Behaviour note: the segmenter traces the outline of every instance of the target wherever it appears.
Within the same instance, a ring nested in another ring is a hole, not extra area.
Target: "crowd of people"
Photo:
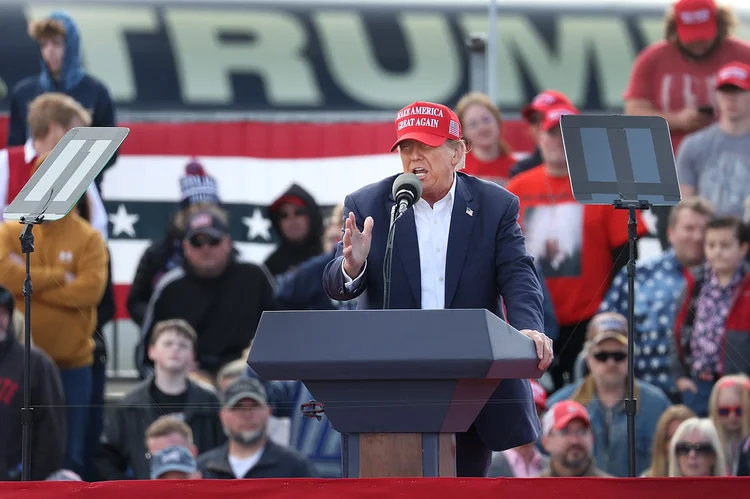
[[[182,196],[163,239],[153,241],[140,259],[127,303],[130,318],[142,329],[136,355],[141,381],[105,418],[106,348],[100,330],[114,315],[110,258],[106,243],[107,219],[96,182],[65,219],[35,228],[39,249],[30,256],[34,291],[31,391],[34,409],[32,480],[73,480],[342,477],[340,435],[328,421],[304,417],[298,408],[313,398],[301,381],[263,381],[245,363],[262,312],[272,310],[335,310],[356,308],[357,300],[331,301],[323,287],[324,268],[334,258],[344,222],[343,204],[326,214],[303,186],[294,184],[269,207],[269,217],[281,243],[262,265],[242,261],[232,241],[216,182],[197,159],[187,164],[180,185]],[[731,36],[737,21],[731,10],[708,0],[679,0],[665,15],[665,38],[638,54],[625,95],[626,114],[663,116],[670,126],[683,200],[669,210],[655,210],[663,254],[637,268],[634,325],[637,474],[644,476],[750,476],[750,230],[750,44]],[[544,333],[554,340],[555,359],[546,376],[531,382],[542,431],[538,441],[494,453],[487,477],[628,476],[625,400],[628,371],[627,213],[607,206],[581,205],[573,199],[559,124],[560,116],[580,112],[565,94],[551,89],[539,93],[521,113],[538,148],[519,161],[503,138],[501,110],[483,93],[469,93],[454,106],[468,149],[461,173],[501,184],[519,199],[521,226],[545,296]],[[8,173],[2,203],[11,201],[61,138],[73,126],[113,126],[114,113],[107,89],[80,67],[78,31],[71,17],[57,13],[31,24],[29,34],[39,43],[43,71],[13,89],[9,148],[0,152],[0,164]],[[0,224],[0,481],[21,479],[21,413],[23,386],[23,284],[25,272],[17,222]],[[640,220],[638,237],[649,232]]]

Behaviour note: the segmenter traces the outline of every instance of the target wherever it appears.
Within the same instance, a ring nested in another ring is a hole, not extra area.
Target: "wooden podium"
[[[455,438],[453,433],[364,433],[358,434],[342,435],[344,444],[344,462],[348,464],[347,476],[354,476],[362,478],[385,477],[456,477],[455,454]]]
[[[503,379],[539,378],[540,374],[534,343],[488,310],[379,310],[263,312],[248,359],[249,366],[264,380],[301,380],[316,399],[315,403],[303,406],[303,413],[313,417],[320,406],[342,438],[343,476],[350,478],[395,477],[456,477],[454,433],[467,431]]]

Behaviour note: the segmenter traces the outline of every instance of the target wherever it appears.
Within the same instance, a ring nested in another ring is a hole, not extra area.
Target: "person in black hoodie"
[[[142,326],[147,308],[156,284],[165,273],[183,264],[184,258],[182,241],[184,236],[186,220],[194,213],[207,207],[220,205],[216,180],[208,174],[199,162],[194,157],[186,166],[184,175],[180,180],[181,199],[179,207],[170,220],[165,237],[158,241],[153,241],[143,254],[139,262],[127,299],[127,307],[130,318],[138,325]]]
[[[342,302],[332,300],[327,296],[323,287],[323,275],[326,265],[335,258],[336,246],[342,237],[344,216],[343,217],[343,204],[335,207],[327,221],[325,231],[322,238],[323,252],[307,260],[293,269],[288,271],[277,279],[276,299],[280,308],[287,310],[325,310],[352,309],[356,308],[357,300]]]
[[[319,255],[323,251],[321,238],[323,229],[323,216],[317,202],[304,188],[294,183],[289,189],[273,202],[269,209],[269,217],[280,240],[279,247],[265,260],[265,265],[275,278],[312,257]]]
[[[23,406],[23,386],[24,347],[17,341],[12,319],[15,306],[14,295],[7,289],[0,286],[0,482],[22,479],[22,437],[21,410]],[[31,403],[33,415],[31,455],[32,459],[31,480],[43,480],[62,466],[65,450],[65,402],[62,385],[57,367],[45,353],[32,345],[31,350]]]

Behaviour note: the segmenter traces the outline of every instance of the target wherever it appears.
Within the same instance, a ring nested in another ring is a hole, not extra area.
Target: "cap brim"
[[[680,42],[689,43],[699,41],[712,41],[716,38],[718,31],[718,27],[716,22],[691,26],[678,24],[676,27],[677,35]]]
[[[568,426],[571,422],[577,419],[582,421],[586,426],[590,427],[591,425],[590,419],[586,417],[578,412],[574,412],[561,417],[553,426],[555,430],[561,430]]]
[[[174,464],[170,464],[160,469],[156,472],[151,474],[151,479],[157,479],[164,474],[170,472],[181,472],[189,474],[195,473],[198,471],[197,466],[193,467],[176,463]]]
[[[606,332],[602,332],[596,335],[592,340],[593,344],[597,345],[607,340],[613,340],[617,341],[623,345],[627,345],[628,343],[627,333],[623,333],[616,331],[608,331]]]
[[[530,104],[524,107],[521,112],[522,116],[526,122],[531,123],[534,112],[535,113],[543,114],[545,110],[548,106],[541,106]]]
[[[553,129],[560,124],[560,119],[558,118],[557,120],[549,121],[543,121],[541,128],[542,128],[542,131],[547,132],[551,131]]]
[[[750,90],[750,82],[740,82],[731,80],[727,80],[717,85],[718,90],[729,87],[736,88],[741,90],[746,91]]]
[[[418,132],[409,132],[400,137],[393,145],[391,149],[391,152],[395,151],[398,145],[405,140],[414,140],[425,144],[431,147],[437,147],[445,143],[448,139],[444,137],[424,132]]]
[[[238,393],[224,402],[224,407],[231,408],[238,404],[241,400],[246,399],[250,399],[255,401],[263,405],[267,405],[267,401],[259,395],[255,393]]]
[[[200,228],[189,231],[185,237],[189,239],[195,236],[202,235],[213,237],[219,239],[227,235],[227,234],[220,230],[215,228],[209,227]]]

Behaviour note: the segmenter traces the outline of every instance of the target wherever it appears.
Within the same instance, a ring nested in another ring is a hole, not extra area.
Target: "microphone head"
[[[417,202],[421,198],[422,190],[422,183],[416,174],[410,173],[405,173],[398,176],[395,180],[392,187],[392,196],[397,200],[399,191],[408,191],[413,197],[412,204]]]

